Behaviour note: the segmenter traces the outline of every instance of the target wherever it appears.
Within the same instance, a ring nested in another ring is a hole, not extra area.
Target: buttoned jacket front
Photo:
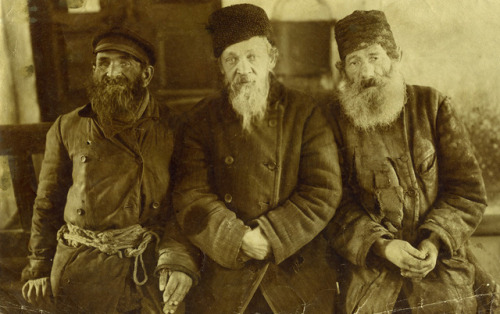
[[[173,148],[173,129],[166,109],[160,109],[157,103],[151,98],[142,117],[131,127],[114,130],[107,125],[100,125],[89,104],[59,117],[48,132],[45,152],[34,209],[30,246],[30,264],[27,270],[31,279],[49,276],[57,245],[56,233],[63,224],[71,224],[83,229],[97,232],[125,228],[136,224],[155,232],[162,238],[158,244],[159,249],[168,253],[163,255],[158,264],[177,270],[182,270],[197,279],[197,267],[195,257],[186,245],[176,241],[174,234],[179,235],[174,223],[167,226],[167,219],[170,209],[170,161]],[[62,256],[64,251],[58,249],[56,260],[61,261],[52,272],[52,277],[58,279],[52,284],[56,287],[67,269],[64,265],[65,261],[71,262],[76,256]],[[99,267],[84,275],[92,282],[89,278],[99,277]],[[86,290],[80,285],[85,285],[85,281],[79,284],[79,289]],[[150,278],[154,269],[148,269]],[[92,291],[92,287],[87,287],[88,291]],[[132,273],[125,269],[131,277]]]
[[[251,133],[244,131],[224,92],[202,101],[193,117],[187,124],[179,156],[178,177],[175,184],[173,199],[179,223],[189,239],[206,254],[200,285],[186,304],[196,313],[242,313],[258,287],[275,313],[311,312],[319,313],[333,309],[335,278],[327,262],[325,239],[319,234],[333,215],[340,198],[341,188],[336,146],[323,114],[310,98],[298,92],[290,90],[273,80],[271,86],[268,109],[262,121],[253,123]],[[272,246],[272,255],[268,261],[245,260],[240,250],[243,235],[249,228],[260,226]]]

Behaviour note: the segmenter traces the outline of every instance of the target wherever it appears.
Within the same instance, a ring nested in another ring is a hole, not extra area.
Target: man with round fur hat
[[[342,77],[338,90],[338,98],[331,107],[331,122],[341,154],[344,192],[341,204],[327,230],[330,243],[345,260],[340,289],[344,298],[343,313],[369,313],[408,309],[424,313],[476,313],[476,300],[473,288],[475,269],[467,248],[467,241],[481,220],[486,204],[486,195],[480,168],[465,129],[454,112],[451,99],[432,88],[405,84],[400,68],[401,54],[384,13],[380,11],[356,11],[335,24],[335,34],[341,60],[337,65]]]
[[[340,175],[334,138],[322,113],[310,97],[285,87],[276,80],[272,73],[277,57],[277,49],[273,46],[270,21],[261,8],[247,3],[223,8],[210,15],[208,27],[213,39],[213,50],[225,83],[223,90],[201,101],[186,125],[179,152],[177,169],[179,173],[175,183],[173,201],[179,224],[188,238],[205,253],[202,278],[198,286],[193,289],[186,302],[187,310],[194,313],[333,313],[336,277],[328,263],[326,240],[320,234],[331,218],[340,199]]]
[[[131,30],[118,26],[96,36],[92,43],[95,60],[89,91],[90,103],[58,118],[48,132],[45,152],[34,209],[30,245],[29,264],[23,273],[26,283],[22,290],[26,300],[38,308],[55,309],[60,313],[174,313],[193,283],[199,279],[197,250],[181,234],[172,215],[169,199],[170,183],[169,164],[173,149],[173,128],[170,114],[156,102],[147,89],[154,72],[155,53],[153,45]]]

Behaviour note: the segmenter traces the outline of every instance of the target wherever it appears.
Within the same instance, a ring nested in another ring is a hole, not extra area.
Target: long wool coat
[[[367,313],[391,311],[401,290],[405,293],[409,305],[431,313],[471,313],[475,311],[475,300],[472,288],[474,280],[474,267],[468,262],[466,254],[466,243],[480,221],[486,205],[486,197],[481,172],[465,130],[453,112],[450,99],[431,88],[407,85],[407,102],[398,120],[388,127],[365,132],[354,128],[337,103],[332,108],[331,120],[341,153],[344,189],[343,199],[329,228],[330,240],[337,252],[348,261],[343,282],[340,287],[346,299],[344,311],[348,313]],[[431,232],[436,233],[442,242],[436,268],[421,281],[411,281],[402,277],[397,268],[371,253],[370,248],[378,238],[399,239],[406,240],[415,246]]]
[[[133,303],[131,290],[133,259],[103,253],[96,249],[83,246],[76,248],[56,242],[56,232],[64,223],[70,223],[81,228],[98,232],[107,230],[123,228],[138,224],[163,236],[159,244],[160,251],[164,253],[158,262],[159,266],[183,271],[197,279],[198,268],[195,248],[175,230],[175,224],[167,224],[170,184],[169,164],[173,149],[173,132],[168,114],[159,108],[158,104],[151,99],[143,115],[132,127],[118,131],[99,124],[89,104],[59,117],[48,132],[45,152],[34,209],[30,245],[30,262],[24,273],[26,279],[45,277],[51,275],[53,293],[60,299],[59,306],[66,306],[71,303],[85,311],[96,313],[113,313],[122,297]],[[154,272],[155,266],[154,241],[144,255],[148,268],[149,284],[145,287],[161,302]],[[145,275],[139,270],[139,281]]]
[[[254,123],[251,134],[243,131],[238,117],[232,109],[224,92],[201,101],[197,112],[187,124],[179,158],[179,175],[174,188],[173,200],[179,223],[190,240],[206,254],[200,284],[188,297],[186,310],[195,313],[242,313],[258,288],[275,313],[332,313],[335,293],[335,276],[328,264],[326,241],[320,233],[332,217],[341,195],[341,181],[336,146],[331,132],[322,113],[309,97],[288,89],[273,80],[271,84],[268,109],[262,121]],[[260,226],[272,246],[272,256],[264,261],[252,260],[245,262],[240,251],[243,235],[250,227]]]

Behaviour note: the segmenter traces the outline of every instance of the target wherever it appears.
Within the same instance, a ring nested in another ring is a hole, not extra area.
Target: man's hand
[[[440,240],[435,234],[431,234],[429,238],[424,240],[420,243],[418,247],[421,252],[426,255],[426,257],[421,264],[422,268],[418,271],[402,271],[401,273],[404,277],[408,277],[414,279],[419,280],[425,277],[430,272],[435,268],[440,247]]]
[[[178,271],[172,271],[165,269],[160,272],[159,287],[160,291],[163,291],[163,300],[164,304],[163,313],[168,314],[175,313],[179,304],[182,302],[185,296],[191,288],[192,284],[192,278],[186,274],[182,272]]]
[[[24,285],[22,289],[22,293],[25,300],[36,307],[42,309],[48,310],[53,308],[54,304],[52,298],[52,294],[50,282],[50,277],[37,278],[39,279],[28,280]]]
[[[421,274],[422,270],[425,266],[426,253],[414,248],[411,244],[406,241],[400,240],[396,240],[378,239],[375,243],[373,248],[375,253],[376,254],[386,259],[401,269],[401,274],[414,273]]]
[[[259,260],[263,260],[269,255],[271,251],[271,247],[269,242],[265,236],[261,231],[260,226],[250,231],[247,231],[243,237],[242,242],[241,250],[248,256],[255,259]]]

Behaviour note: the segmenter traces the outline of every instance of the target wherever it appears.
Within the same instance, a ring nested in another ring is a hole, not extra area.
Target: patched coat
[[[335,293],[335,276],[328,264],[326,241],[320,233],[332,217],[341,195],[341,180],[336,146],[323,114],[310,98],[298,92],[287,89],[277,81],[272,80],[267,112],[262,120],[254,123],[251,134],[243,131],[238,117],[231,107],[224,92],[205,99],[198,105],[199,109],[186,126],[179,157],[178,176],[175,183],[173,200],[179,223],[190,240],[206,254],[200,284],[189,297],[187,310],[196,313],[242,313],[258,288],[275,313],[327,313],[332,311]],[[240,249],[244,233],[251,227],[260,226],[272,246],[272,255],[267,261],[244,260]]]
[[[464,127],[458,120],[452,108],[450,99],[431,88],[407,85],[407,101],[400,116],[391,126],[363,132],[353,126],[338,104],[333,104],[330,119],[340,150],[344,189],[343,199],[328,229],[330,241],[337,252],[348,261],[344,280],[340,287],[346,297],[344,310],[348,313],[368,313],[391,310],[401,290],[405,292],[411,307],[436,302],[434,309],[431,304],[421,309],[436,312],[475,311],[475,301],[471,290],[474,279],[474,267],[468,262],[466,254],[466,243],[481,220],[486,204],[485,189],[480,169]],[[377,257],[370,251],[373,244],[379,238],[406,240],[415,246],[431,232],[437,233],[442,243],[436,268],[421,281],[404,280],[395,266]],[[422,299],[415,300],[412,295]]]

